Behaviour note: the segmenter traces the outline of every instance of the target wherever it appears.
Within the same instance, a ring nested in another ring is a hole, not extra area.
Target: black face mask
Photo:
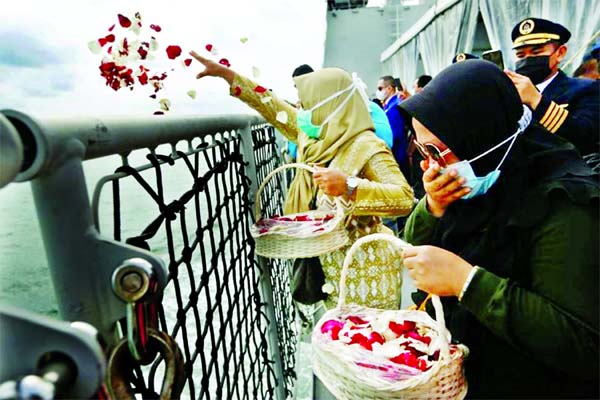
[[[522,75],[529,77],[533,84],[536,85],[544,81],[547,76],[551,74],[550,64],[550,55],[545,55],[543,56],[539,56],[529,57],[517,60],[515,72]]]

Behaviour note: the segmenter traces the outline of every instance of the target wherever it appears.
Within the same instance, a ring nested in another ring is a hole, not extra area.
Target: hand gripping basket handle
[[[271,178],[279,172],[291,168],[297,168],[304,169],[314,174],[315,169],[308,165],[300,163],[291,163],[280,166],[267,175],[259,187],[256,193],[255,200],[255,217],[258,221],[261,217],[261,204],[260,197],[262,192],[264,188]],[[338,196],[337,195],[334,199],[336,206],[336,214],[337,218],[343,218],[344,214],[344,210],[342,206]]]
[[[337,308],[342,309],[345,305],[346,291],[346,279],[354,254],[363,244],[374,241],[382,240],[390,243],[399,249],[410,246],[410,244],[392,235],[383,233],[376,233],[357,239],[349,249],[344,260],[340,281],[339,295]],[[440,342],[441,356],[445,358],[449,356],[449,345],[446,339],[448,332],[445,324],[444,313],[442,305],[439,296],[435,295],[431,295],[431,300],[434,307],[435,315],[438,331],[438,338]]]

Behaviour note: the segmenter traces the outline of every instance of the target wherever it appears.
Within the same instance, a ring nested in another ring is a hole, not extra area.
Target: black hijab
[[[574,203],[586,204],[598,196],[598,183],[571,143],[549,133],[534,122],[516,140],[501,168],[501,174],[498,180],[486,194],[467,200],[459,200],[450,205],[437,225],[432,244],[445,248],[458,254],[474,265],[483,265],[502,277],[519,275],[512,269],[520,252],[515,246],[515,227],[526,229],[537,224],[549,210],[549,194],[555,190],[563,190]],[[427,127],[462,160],[469,160],[485,152],[516,132],[523,109],[518,93],[509,78],[491,62],[480,60],[468,60],[450,66],[437,75],[420,93],[402,102],[400,108]],[[509,147],[509,143],[471,164],[476,175],[483,176],[495,169]],[[491,261],[490,254],[495,254]]]

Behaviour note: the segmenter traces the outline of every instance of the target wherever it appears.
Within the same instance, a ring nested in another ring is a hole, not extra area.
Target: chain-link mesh
[[[269,261],[268,269],[270,273],[276,321],[269,321],[266,304],[261,295],[260,271],[249,230],[251,223],[250,172],[243,158],[239,131],[205,136],[199,146],[189,143],[189,151],[177,151],[173,145],[171,155],[152,150],[147,156],[150,165],[131,167],[128,158],[107,181],[112,181],[112,221],[114,238],[150,250],[164,258],[168,268],[168,280],[160,313],[161,329],[169,333],[179,344],[184,354],[186,381],[182,398],[215,399],[268,399],[276,397],[276,387],[283,384],[289,398],[294,384],[294,355],[297,340],[293,322],[295,317],[289,291],[288,263]],[[259,181],[279,163],[273,128],[263,126],[252,131]],[[273,354],[277,354],[269,345],[268,325],[277,323],[279,352],[283,360],[283,377],[277,376]],[[266,190],[269,197],[264,201],[266,214],[277,212],[281,206],[284,181],[278,180],[278,191]],[[159,386],[162,375],[155,364],[144,372],[149,387],[138,391],[145,394]],[[122,225],[152,207],[158,210],[142,227],[132,228]],[[134,185],[141,194],[133,198],[129,193],[130,210],[126,211],[124,195],[133,191]],[[186,180],[185,189],[175,190],[166,186]]]

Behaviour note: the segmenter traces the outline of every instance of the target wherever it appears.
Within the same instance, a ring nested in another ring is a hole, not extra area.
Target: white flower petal
[[[218,55],[218,51],[217,51],[216,47],[213,46],[211,49],[210,53],[213,55],[216,55],[214,56]]]
[[[155,51],[158,50],[159,46],[158,41],[156,39],[152,38],[150,41],[150,49],[151,51]]]
[[[288,116],[287,112],[283,111],[281,111],[276,114],[276,120],[281,123],[283,124],[287,124],[288,120]]]
[[[252,74],[254,78],[258,78],[260,76],[260,72],[259,68],[258,68],[254,66],[252,68]]]
[[[272,97],[270,96],[264,96],[266,97],[262,97],[261,100],[262,103],[266,104],[272,101]]]
[[[169,111],[171,106],[171,101],[166,98],[164,98],[159,100],[160,108],[165,111]]]
[[[196,98],[196,94],[197,94],[196,90],[189,90],[187,93],[187,94],[190,98],[194,99]]]
[[[102,50],[102,49],[97,39],[92,41],[88,42],[88,47],[92,53],[96,54],[100,54]]]

